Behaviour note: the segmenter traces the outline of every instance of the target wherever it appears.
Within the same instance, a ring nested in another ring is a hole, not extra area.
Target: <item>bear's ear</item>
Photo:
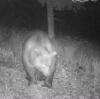
[[[57,52],[55,51],[51,54],[53,54],[53,56],[57,55]]]
[[[55,51],[51,53],[50,56],[53,57],[57,55],[57,52]]]

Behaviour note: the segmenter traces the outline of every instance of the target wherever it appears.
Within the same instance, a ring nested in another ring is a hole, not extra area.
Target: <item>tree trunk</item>
[[[55,34],[54,36],[54,14],[52,5],[50,1],[51,0],[47,0],[47,11],[48,23],[48,35],[50,38],[54,38]]]

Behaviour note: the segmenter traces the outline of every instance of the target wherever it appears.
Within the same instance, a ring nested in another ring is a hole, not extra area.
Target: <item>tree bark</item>
[[[48,26],[48,35],[50,38],[54,38],[55,37],[54,32],[54,14],[52,5],[50,1],[51,0],[47,0],[47,14]]]

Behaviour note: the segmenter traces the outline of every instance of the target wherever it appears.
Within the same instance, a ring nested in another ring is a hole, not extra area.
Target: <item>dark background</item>
[[[90,2],[88,2],[85,4],[86,10],[80,10],[76,13],[73,11],[66,10],[64,11],[55,11],[55,29],[56,35],[64,35],[62,36],[69,35],[84,38],[88,40],[94,40],[98,42],[100,41],[99,39],[100,31],[100,25],[99,27],[100,21],[100,7],[99,2],[94,3]],[[30,30],[39,29],[46,31],[47,31],[47,20],[46,7],[42,7],[40,3],[39,3],[35,0],[4,0],[0,1],[0,27],[6,28],[10,28],[15,27],[19,29],[25,28]]]

